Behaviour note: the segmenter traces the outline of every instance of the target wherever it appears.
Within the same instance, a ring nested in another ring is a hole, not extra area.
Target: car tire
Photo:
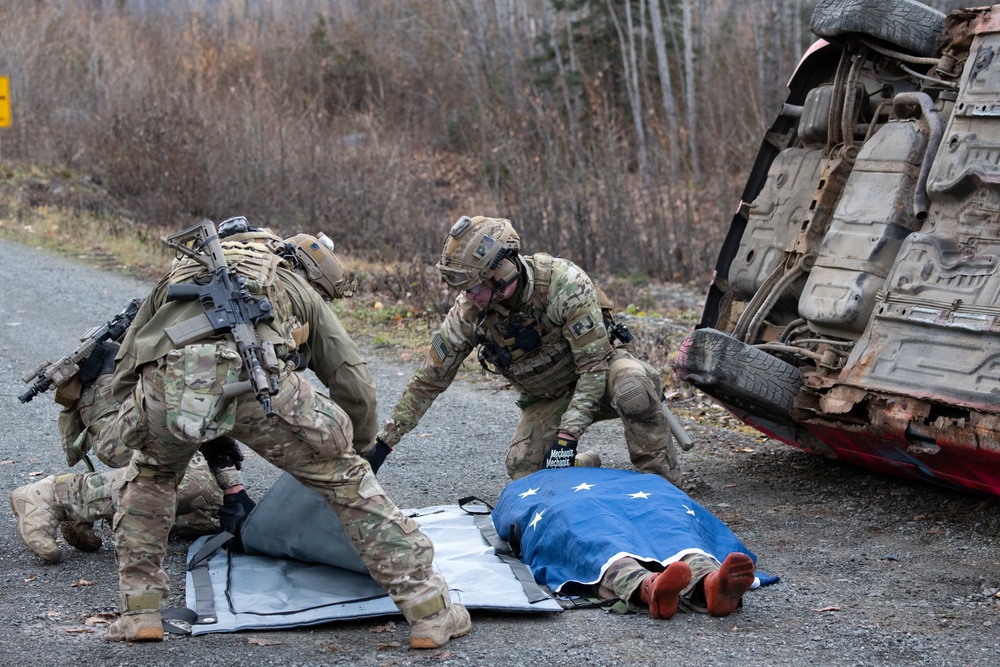
[[[811,31],[821,37],[830,38],[853,33],[866,35],[882,40],[919,56],[932,56],[936,50],[937,41],[943,29],[944,14],[916,0],[819,0],[810,21]]]
[[[680,378],[721,401],[753,414],[757,414],[787,423],[796,397],[802,385],[802,380],[798,369],[787,362],[714,329],[703,328],[693,331],[682,344],[675,370]]]

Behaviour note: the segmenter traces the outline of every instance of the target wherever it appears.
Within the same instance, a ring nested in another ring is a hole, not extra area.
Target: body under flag
[[[730,553],[742,551],[756,561],[756,557],[724,523],[678,488],[656,475],[610,469],[580,468],[545,469],[510,483],[501,494],[492,516],[497,533],[510,542],[512,524],[519,529],[521,558],[530,568],[536,580],[556,592],[569,583],[596,584],[608,566],[617,559],[628,556],[645,563],[657,562],[664,566],[692,552],[704,553],[721,562]],[[772,583],[778,579],[758,572],[760,584]]]

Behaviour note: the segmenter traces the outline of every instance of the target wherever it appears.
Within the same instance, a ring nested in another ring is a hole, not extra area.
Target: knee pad
[[[651,417],[657,408],[659,401],[655,393],[652,382],[643,374],[628,373],[617,377],[612,388],[612,403],[620,415],[636,418],[646,418]]]

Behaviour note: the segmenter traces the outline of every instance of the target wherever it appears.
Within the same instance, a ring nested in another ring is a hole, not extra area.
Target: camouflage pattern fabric
[[[356,428],[373,435],[377,427],[374,384],[355,346],[332,311],[304,279],[280,266],[275,274],[293,317],[309,332],[303,343],[309,350],[309,368],[328,386],[331,395],[354,396],[350,414],[286,365],[277,378],[280,392],[272,398],[273,418],[266,418],[256,398],[245,395],[233,398],[221,410],[234,409],[232,436],[322,495],[336,512],[353,544],[375,580],[384,587],[409,622],[443,610],[449,595],[443,578],[432,570],[433,546],[414,521],[405,517],[387,496],[365,460],[357,454],[371,444],[357,441]],[[168,531],[173,519],[178,479],[199,446],[184,429],[171,428],[166,390],[167,358],[174,350],[163,329],[197,314],[189,302],[166,301],[169,279],[163,279],[144,302],[120,349],[114,383],[115,394],[124,404],[112,429],[124,443],[136,450],[128,469],[115,519],[116,542],[122,610],[129,609],[129,601],[145,605],[151,597],[162,599],[170,586],[162,565]],[[201,342],[227,341],[229,336]]]
[[[112,468],[121,469],[129,464],[133,451],[122,442],[110,425],[115,422],[120,405],[112,395],[112,375],[104,374],[84,388],[76,405],[61,411],[58,428],[65,448],[74,446],[83,453],[93,452],[101,462]],[[179,483],[176,534],[195,535],[211,534],[218,531],[217,513],[223,502],[223,489],[243,483],[239,472],[234,469],[213,474],[203,456],[196,453]],[[92,523],[99,519],[111,520],[119,500],[118,493],[124,481],[124,470],[59,475],[56,486],[58,502],[67,512],[85,522]]]
[[[253,396],[234,399],[235,417],[232,435],[273,464],[292,474],[303,484],[319,491],[339,516],[354,546],[377,582],[384,587],[403,612],[435,596],[447,594],[443,579],[432,570],[433,547],[414,521],[404,516],[387,496],[366,462],[352,448],[352,424],[345,412],[296,373],[286,372],[280,381],[280,393],[272,399],[276,417],[268,420]],[[146,408],[139,419],[127,417],[140,411],[123,410],[125,430],[146,429],[149,437],[143,438],[128,468],[115,523],[121,592],[125,596],[156,592],[165,597],[169,589],[162,562],[166,539],[173,520],[177,480],[199,444],[179,439],[168,425],[169,408],[164,399],[164,364],[145,367],[134,400]]]
[[[358,349],[333,311],[304,279],[290,270],[279,267],[276,274],[283,290],[282,299],[288,301],[289,319],[303,326],[308,334],[303,346],[308,352],[309,366],[328,389],[330,398],[348,413],[355,427],[354,444],[356,451],[364,451],[372,445],[378,428],[377,406],[374,382]],[[164,332],[165,327],[204,313],[198,301],[165,303],[170,278],[163,278],[143,304],[119,349],[113,388],[115,398],[122,403],[130,395],[138,379],[137,368],[164,358],[175,347]]]
[[[527,278],[509,302],[495,306],[480,325],[481,315],[473,302],[461,293],[434,337],[424,362],[415,372],[379,435],[391,448],[416,425],[437,396],[451,384],[464,360],[478,344],[477,325],[498,340],[504,339],[504,324],[519,314],[536,320],[542,346],[532,354],[519,356],[503,374],[520,393],[521,420],[510,445],[506,461],[507,473],[515,479],[540,469],[546,451],[561,430],[579,438],[593,421],[622,417],[631,460],[639,471],[661,475],[671,481],[678,481],[680,473],[675,448],[667,420],[659,405],[662,381],[658,372],[623,348],[613,348],[606,331],[596,288],[584,272],[572,262],[539,253],[522,258]],[[561,359],[573,359],[568,373]]]
[[[600,400],[592,421],[621,418],[631,462],[641,472],[656,474],[676,484],[680,478],[680,471],[676,456],[676,451],[666,418],[659,404],[661,382],[659,374],[651,365],[636,359],[624,349],[618,349],[613,354],[607,387]],[[560,429],[561,419],[572,397],[568,393],[556,399],[520,400],[521,416],[507,454],[506,466],[511,479],[518,479],[541,469],[546,452]],[[621,384],[637,388],[646,399],[647,410],[627,412],[621,408]]]
[[[235,417],[235,402],[223,398],[223,387],[238,382],[242,366],[242,361],[234,343],[229,340],[216,343],[194,344],[168,353],[164,370],[164,401],[168,407],[167,424],[171,434],[188,442],[203,442],[227,433],[233,429]]]
[[[598,583],[594,585],[595,594],[603,600],[617,598],[623,602],[634,612],[640,609],[637,592],[643,580],[653,572],[631,557],[623,557],[614,561],[607,569]],[[690,610],[702,613],[708,613],[708,609],[704,602],[699,585],[702,579],[710,573],[719,569],[722,565],[714,558],[702,553],[689,553],[679,559],[691,566],[692,576],[691,582],[680,593],[681,603]]]
[[[55,476],[55,503],[65,514],[67,520],[94,523],[104,520],[111,525],[119,500],[120,491],[125,481],[126,470],[122,468],[108,471],[89,473],[69,473]],[[192,459],[179,484],[177,498],[176,522],[170,535],[196,536],[213,534],[219,531],[218,512],[223,502],[223,493],[202,455],[196,454]]]

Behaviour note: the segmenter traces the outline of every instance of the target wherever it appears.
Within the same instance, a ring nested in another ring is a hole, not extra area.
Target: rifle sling
[[[173,344],[178,347],[183,346],[212,334],[216,333],[216,329],[211,320],[206,313],[198,315],[165,328],[164,331]]]

